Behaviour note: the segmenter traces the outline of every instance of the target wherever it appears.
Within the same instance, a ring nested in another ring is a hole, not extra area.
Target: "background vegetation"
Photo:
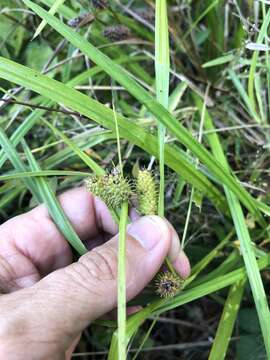
[[[191,260],[193,271],[181,293],[170,300],[158,299],[151,284],[135,301],[145,306],[143,310],[127,319],[124,336],[130,359],[254,359],[270,358],[269,270],[270,259],[269,250],[269,146],[270,80],[269,35],[270,9],[268,0],[179,0],[167,1],[42,0],[38,1],[0,0],[0,148],[0,221],[24,212],[39,203],[45,202],[54,220],[78,254],[86,250],[69,223],[56,199],[56,194],[74,186],[79,186],[90,172],[101,174],[112,169],[118,162],[117,140],[115,122],[117,118],[125,174],[131,177],[138,166],[153,169],[160,182],[161,195],[159,208],[178,230],[184,248]],[[105,358],[118,359],[117,322],[99,321],[86,330],[74,356],[84,359]]]

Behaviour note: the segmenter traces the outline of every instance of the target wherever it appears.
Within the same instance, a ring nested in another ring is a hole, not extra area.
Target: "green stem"
[[[124,202],[121,208],[119,227],[119,239],[118,262],[118,310],[117,314],[118,322],[118,349],[119,359],[126,359],[126,230],[128,215],[128,203]]]
[[[161,103],[164,107],[168,108],[169,88],[169,75],[170,67],[169,44],[168,19],[167,16],[167,2],[163,0],[158,0],[156,3],[156,12],[155,35],[155,61],[156,83],[156,97],[159,103]],[[160,183],[159,190],[158,213],[159,216],[164,217],[164,202],[165,180],[165,170],[164,152],[166,128],[162,123],[158,123],[159,156],[159,165]],[[176,273],[168,257],[166,257],[165,262],[169,270],[175,274]]]

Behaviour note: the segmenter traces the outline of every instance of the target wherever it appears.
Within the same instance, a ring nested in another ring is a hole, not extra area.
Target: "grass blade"
[[[166,311],[168,311],[185,304],[217,291],[245,279],[246,277],[246,272],[244,267],[233,271],[222,276],[217,277],[214,279],[197,286],[191,289],[186,290],[173,298],[168,300],[158,300],[152,303],[142,310],[129,318],[127,322],[127,330],[126,339],[129,341],[140,325],[149,317],[154,314],[158,315]],[[117,332],[115,332],[111,344],[108,360],[118,359],[117,354]],[[270,263],[270,255],[268,254],[258,260],[258,266],[261,270],[267,267]]]
[[[30,114],[24,121],[15,131],[11,136],[10,140],[13,145],[15,147],[26,134],[34,125],[39,118],[44,112],[44,110],[36,110]],[[6,154],[4,150],[0,150],[0,168],[2,167],[7,158]],[[48,99],[46,103],[44,101],[44,105],[48,104]]]
[[[221,276],[190,289],[184,291],[170,300],[164,301],[157,304],[155,311],[160,312],[167,311],[172,309],[183,304],[197,299],[206,295],[217,291],[228,286],[229,286],[246,278],[246,271],[245,267],[243,267]],[[266,267],[270,264],[270,255],[268,254],[259,259],[257,263],[260,270]]]
[[[22,172],[26,172],[26,167],[23,162],[20,158],[8,137],[6,135],[4,131],[0,128],[0,145],[2,146],[3,150],[16,170]],[[33,179],[29,178],[30,179],[23,179],[22,181],[25,185],[31,192],[39,203],[41,199],[36,185]]]
[[[118,262],[118,349],[119,359],[126,359],[126,305],[126,230],[128,215],[128,204],[126,201],[122,206],[120,215],[119,230],[119,239]]]
[[[236,74],[233,70],[229,69],[228,72],[231,79],[233,83],[238,91],[240,95],[247,107],[250,113],[258,123],[261,123],[261,120],[259,116],[256,111],[256,110],[252,104],[250,97],[249,97],[244,88],[242,84]]]
[[[254,83],[256,71],[257,64],[258,60],[259,52],[257,49],[253,54],[250,69],[248,81],[248,95],[251,103],[251,107],[253,111],[256,111],[256,104],[254,90]],[[256,42],[257,44],[261,44],[263,41],[265,36],[267,36],[267,33],[270,21],[270,9],[269,9],[265,17],[262,25]]]
[[[108,74],[120,84],[125,87],[127,91],[148,108],[149,111],[185,146],[204,164],[208,167],[211,172],[222,182],[232,190],[243,203],[256,217],[262,226],[266,226],[266,222],[258,210],[255,202],[242,186],[238,182],[235,178],[230,175],[229,171],[222,166],[207,150],[194,139],[187,129],[177,122],[175,118],[161,105],[141,86],[133,79],[129,75],[122,67],[115,63],[81,36],[72,30],[67,26],[40,7],[29,0],[23,2],[44,19],[56,30],[70,42],[79,49],[98,65],[102,67]]]
[[[64,4],[58,7],[58,11],[64,18],[68,20],[73,18],[77,16],[77,12],[72,9],[68,6]],[[42,3],[46,6],[48,7],[52,7],[54,4],[55,0],[40,0],[40,3]]]
[[[79,238],[69,221],[64,212],[59,202],[51,188],[49,184],[43,177],[38,177],[40,178],[35,178],[36,185],[39,191],[42,201],[45,203],[49,213],[52,218],[59,229],[65,237],[78,253],[82,255],[87,252],[86,248]],[[32,171],[41,171],[40,167],[25,142],[23,141],[24,150],[26,155]]]
[[[98,175],[104,175],[105,171],[93,160],[75,144],[70,140],[69,140],[67,136],[60,131],[54,126],[44,119],[43,118],[43,122],[58,136],[63,140],[84,163],[94,172]]]
[[[232,230],[215,248],[192,268],[192,272],[190,276],[186,281],[186,285],[187,284],[191,283],[206,266],[215,258],[220,251],[228,242],[231,238],[234,232]]]
[[[60,6],[66,1],[64,0],[55,0],[54,4],[52,6],[49,11],[50,14],[54,15],[57,11]],[[38,27],[34,34],[33,39],[37,37],[42,31],[45,27],[47,23],[46,20],[43,20]]]
[[[239,239],[244,261],[256,308],[258,315],[268,357],[270,358],[270,339],[269,334],[270,314],[267,299],[257,263],[256,258],[249,233],[241,206],[236,196],[226,187],[224,188],[234,223],[235,229]],[[228,163],[219,140],[217,133],[213,132],[207,135],[212,152],[214,153],[218,161],[220,161],[223,165],[228,167]],[[211,118],[207,110],[205,113],[205,126],[206,130],[210,131],[215,129]],[[195,94],[196,103],[201,113],[204,106],[200,100]]]
[[[208,360],[221,360],[225,359],[227,351],[230,341],[236,319],[242,298],[246,282],[246,280],[244,279],[232,285],[228,294],[227,298],[222,314],[212,347],[209,355]]]
[[[169,45],[169,34],[168,30],[167,7],[167,0],[158,0],[156,1],[155,44],[155,63],[156,93],[157,101],[168,109],[169,89],[170,62]],[[166,127],[159,122],[158,125],[159,154],[159,169],[160,179],[158,213],[160,216],[164,216],[164,196],[165,186],[164,163],[164,147],[166,131]]]
[[[57,81],[40,74],[40,73],[6,59],[0,57],[0,77],[28,88],[52,100],[64,105],[73,110],[94,120],[102,126],[115,131],[115,124],[113,111],[107,107],[79,92]],[[211,199],[219,210],[226,213],[227,206],[222,195],[206,178],[202,173],[195,169],[192,163],[186,158],[186,154],[177,148],[165,145],[165,163],[179,174],[188,182],[192,184]],[[117,116],[120,136],[130,141],[154,156],[158,158],[158,143],[155,137],[147,133],[139,126],[125,118],[119,114]]]
[[[18,172],[14,173],[14,172],[2,175],[0,175],[0,181],[6,181],[10,180],[19,179],[27,177],[37,177],[58,176],[80,176],[84,177],[89,176],[89,174],[84,172],[75,171],[59,170],[47,170],[43,171],[39,171],[23,172]]]
[[[231,53],[227,54],[212,60],[207,62],[202,65],[203,68],[208,68],[210,67],[222,65],[226,63],[230,62],[235,59],[235,54]]]
[[[193,23],[189,28],[189,29],[184,35],[184,39],[189,35],[196,26],[211,10],[218,4],[219,0],[213,0],[209,5],[199,16]]]

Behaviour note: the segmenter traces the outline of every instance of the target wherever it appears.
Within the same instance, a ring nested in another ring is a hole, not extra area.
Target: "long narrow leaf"
[[[0,144],[2,147],[3,151],[4,151],[16,170],[22,172],[26,172],[27,168],[23,162],[20,158],[17,152],[13,146],[11,142],[3,130],[0,127]],[[29,178],[27,179],[22,179],[22,181],[25,185],[32,193],[38,202],[39,200],[40,202],[40,198],[38,190],[36,185],[33,179]]]
[[[236,319],[242,298],[245,286],[246,281],[244,279],[232,285],[228,294],[226,301],[215,337],[215,339],[210,352],[208,360],[221,360],[225,359],[227,351],[230,341]]]
[[[61,176],[79,176],[84,177],[89,176],[89,174],[84,172],[75,171],[57,170],[45,170],[47,171],[42,171],[22,172],[13,172],[8,174],[0,175],[0,181],[5,181],[10,180],[19,179],[27,177],[34,177]]]
[[[42,176],[38,178],[34,178],[39,191],[42,200],[46,205],[49,213],[61,232],[78,253],[82,255],[88,251],[76,233],[65,214],[59,202],[51,188],[49,184]],[[27,145],[24,142],[24,148],[32,171],[42,171]]]
[[[261,215],[253,199],[242,186],[240,186],[236,179],[230,175],[229,171],[219,164],[216,160],[203,146],[199,144],[183,126],[177,122],[175,118],[161,105],[143,88],[133,79],[129,75],[122,67],[112,61],[105,55],[82,37],[67,26],[40,7],[29,0],[24,0],[24,3],[37,13],[40,17],[44,19],[56,30],[76,47],[80,49],[85,54],[93,61],[100,66],[114,79],[127,89],[127,91],[148,108],[152,113],[171,133],[175,135],[177,139],[191,151],[212,171],[214,175],[233,191],[236,195],[251,212],[255,214],[261,225],[266,226],[265,220]]]
[[[50,14],[54,15],[57,11],[57,9],[66,1],[64,0],[55,0],[54,4],[52,6],[49,11]],[[47,21],[43,20],[38,27],[33,37],[34,38],[36,38],[42,31],[45,27],[46,26],[46,22]]]
[[[183,292],[171,299],[167,300],[158,300],[150,304],[144,309],[130,317],[127,322],[127,339],[130,340],[137,328],[150,316],[154,314],[160,314],[166,311],[174,309],[182,305],[195,300],[224,288],[245,279],[246,275],[245,269],[244,267],[231,272],[225,275],[221,276],[197,286],[191,289],[183,291]],[[117,332],[115,332],[111,344],[108,360],[117,360]],[[258,260],[258,267],[262,270],[270,264],[270,255],[268,254]]]
[[[269,334],[270,314],[267,299],[257,263],[256,258],[247,226],[245,220],[241,205],[234,193],[233,193],[225,186],[225,191],[232,216],[237,234],[239,239],[245,265],[258,315],[264,339],[266,350],[269,357],[270,357],[270,339]],[[213,132],[208,133],[208,138],[211,148],[217,159],[224,166],[228,167],[228,163],[219,140],[217,133]],[[215,129],[211,118],[207,110],[205,113],[205,129],[211,131]],[[200,99],[194,94],[198,108],[202,111],[202,104]]]
[[[255,50],[253,54],[250,69],[248,81],[248,94],[250,99],[251,105],[253,111],[256,111],[256,104],[254,92],[254,83],[257,64],[258,60],[259,50]],[[265,17],[258,36],[257,40],[257,44],[261,44],[262,43],[265,36],[267,36],[267,33],[270,21],[270,9],[269,9]]]
[[[126,230],[128,214],[128,204],[126,201],[122,206],[121,210],[119,226],[119,240],[118,263],[118,347],[119,359],[126,359],[126,297]]]
[[[106,172],[101,167],[75,144],[64,134],[51,124],[47,121],[43,119],[43,122],[58,136],[73,150],[76,155],[80,157],[85,164],[94,172],[98,175],[102,175]]]
[[[155,56],[156,90],[157,101],[166,108],[168,108],[169,91],[170,58],[169,53],[169,34],[168,30],[167,7],[167,0],[156,0],[156,11],[155,34]],[[159,192],[158,214],[164,217],[164,193],[165,187],[164,164],[164,148],[166,128],[162,123],[158,123],[159,154],[159,170],[160,174],[159,185],[160,183]]]
[[[65,85],[55,80],[49,78],[35,71],[6,59],[0,57],[0,77],[28,88],[52,100],[65,105],[71,109],[80,113],[95,121],[101,125],[115,132],[115,125],[113,111],[107,107],[92,99],[76,90],[72,89]],[[170,146],[165,145],[165,163],[179,174],[188,182],[194,185],[199,190],[207,195],[221,211],[225,212],[227,211],[224,199],[220,192],[188,161],[183,153]],[[155,137],[147,133],[140,127],[117,113],[118,124],[120,136],[130,141],[154,156],[158,157],[158,143]]]

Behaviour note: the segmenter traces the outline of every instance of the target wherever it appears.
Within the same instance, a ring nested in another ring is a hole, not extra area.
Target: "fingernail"
[[[176,270],[183,279],[186,279],[190,274],[190,264],[188,258],[184,252],[182,251],[181,251],[178,256],[177,258],[173,263],[173,265]]]
[[[136,221],[128,226],[127,230],[128,234],[134,238],[147,250],[152,250],[164,236],[168,236],[169,229],[165,221],[161,218],[157,216],[145,216]]]

